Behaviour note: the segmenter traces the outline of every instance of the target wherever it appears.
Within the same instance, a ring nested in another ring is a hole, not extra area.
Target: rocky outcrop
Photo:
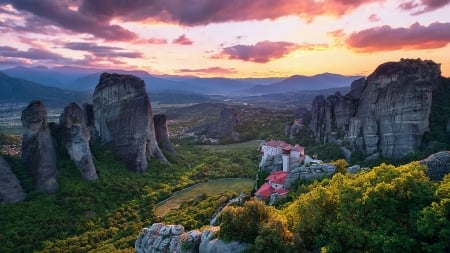
[[[163,114],[158,114],[153,116],[156,140],[160,149],[165,151],[173,155],[176,155],[175,149],[173,147],[169,139],[169,133],[167,123],[167,116]]]
[[[236,141],[239,139],[239,133],[235,131],[236,126],[240,123],[240,119],[238,111],[230,107],[225,107],[222,111],[219,120],[201,126],[194,129],[193,131],[197,133],[197,135],[205,135],[212,138],[216,138],[220,139],[227,138],[231,138]]]
[[[186,233],[183,226],[179,225],[166,225],[162,223],[155,223],[149,228],[144,228],[138,237],[135,243],[135,249],[136,253],[151,253],[155,252],[162,253],[166,252],[169,253],[191,253],[198,252],[198,246],[200,242],[201,234],[200,232],[194,230]]]
[[[91,138],[90,140],[91,144],[93,142],[98,142],[98,134],[96,129],[95,126],[94,111],[93,104],[88,103],[84,103],[83,106],[83,114],[84,122],[90,133]]]
[[[24,129],[22,144],[22,161],[25,167],[31,172],[37,189],[50,193],[56,193],[59,188],[56,177],[57,176],[56,155],[51,135],[47,123],[47,112],[42,102],[40,101],[32,101],[22,112],[22,116],[21,118]]]
[[[311,181],[309,180],[319,179],[332,176],[336,171],[336,166],[332,164],[315,164],[307,166],[303,165],[295,168],[290,171],[286,178],[286,184],[287,188],[290,188],[291,184],[296,181],[300,179],[302,180],[306,180]]]
[[[19,181],[9,165],[3,158],[0,154],[0,202],[11,203],[22,201],[26,198],[26,194],[21,186]]]
[[[333,142],[339,139],[348,141],[353,150],[359,149],[368,156],[378,153],[384,157],[393,158],[402,157],[408,153],[417,151],[421,144],[423,134],[429,130],[429,118],[431,107],[433,91],[437,89],[440,83],[440,65],[431,61],[413,60],[402,60],[398,62],[389,62],[381,65],[366,79],[360,79],[353,82],[351,90],[347,95],[343,96],[338,93],[327,98],[315,97],[312,107],[312,119],[309,125],[314,134],[316,141],[324,143]]]
[[[135,242],[135,252],[138,253],[215,253],[231,253],[240,252],[246,249],[249,244],[236,242],[237,241],[225,242],[217,238],[219,227],[211,227],[201,232],[195,230],[187,232],[184,231],[184,227],[180,225],[166,225],[162,223],[155,223],[149,228],[144,228]]]
[[[93,104],[95,123],[96,128],[101,143],[110,143],[115,150],[119,158],[125,163],[129,170],[139,172],[146,171],[148,166],[147,158],[150,156],[160,160],[167,161],[158,146],[155,137],[151,104],[145,89],[145,83],[137,77],[130,75],[126,75],[103,73],[100,78],[99,83],[96,87],[93,96]]]
[[[427,176],[432,180],[437,181],[441,181],[444,177],[446,175],[450,172],[450,151],[443,151],[431,155],[425,159],[420,162],[428,167],[426,171]]]
[[[74,162],[78,169],[86,180],[92,180],[99,179],[92,159],[92,155],[90,150],[89,143],[91,136],[89,130],[86,126],[82,109],[75,103],[72,103],[66,106],[60,117],[60,126],[62,130],[62,141],[65,148]]]

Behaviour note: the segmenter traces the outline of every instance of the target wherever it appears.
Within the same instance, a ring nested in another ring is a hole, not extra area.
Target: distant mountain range
[[[64,90],[59,88],[46,86],[26,80],[12,77],[0,72],[0,102],[20,103],[21,102],[27,103],[33,100],[41,100],[47,105],[63,105],[73,101],[81,103],[90,100],[91,94],[87,92],[68,90]]]
[[[21,66],[1,71],[10,76],[26,80],[46,86],[75,91],[92,91],[97,84],[100,74],[104,72],[112,72],[124,74],[131,74],[139,77],[145,81],[148,92],[158,92],[167,90],[188,92],[201,94],[234,95],[263,95],[277,93],[281,93],[305,90],[317,90],[349,86],[353,80],[360,78],[360,76],[346,76],[335,74],[326,73],[313,76],[301,76],[297,75],[286,78],[275,77],[271,78],[242,78],[238,79],[224,78],[201,78],[192,76],[152,75],[144,71],[131,71],[108,69],[61,67],[50,68],[44,67],[33,67],[31,68]]]

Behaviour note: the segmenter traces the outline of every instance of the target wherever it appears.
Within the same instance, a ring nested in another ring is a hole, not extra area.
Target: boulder
[[[24,131],[22,143],[22,161],[24,165],[30,172],[33,177],[37,189],[44,191],[51,194],[57,192],[59,188],[56,177],[58,171],[56,165],[56,155],[51,135],[47,123],[47,112],[42,101],[32,101],[22,112],[22,116],[21,118]]]
[[[163,161],[167,161],[158,146],[155,136],[152,111],[150,100],[146,92],[144,81],[137,77],[131,75],[127,75],[103,73],[100,78],[99,83],[96,87],[93,96],[93,104],[95,123],[95,127],[98,132],[99,138],[101,143],[107,143],[111,144],[120,159],[125,163],[129,170],[139,172],[143,172],[147,170],[148,165],[147,158],[150,156]]]
[[[0,202],[11,203],[22,201],[26,198],[26,194],[21,186],[19,181],[9,165],[3,158],[0,154]]]
[[[60,126],[62,130],[62,141],[65,148],[74,162],[78,169],[86,180],[92,180],[99,179],[92,159],[92,155],[90,150],[89,143],[91,137],[90,132],[85,123],[85,118],[82,110],[76,103],[72,103],[66,106],[60,117]]]
[[[155,131],[156,140],[160,149],[165,151],[173,155],[177,155],[169,139],[169,133],[167,123],[167,116],[163,114],[158,114],[153,116]]]
[[[218,230],[219,232],[220,227],[212,227],[202,232],[200,245],[199,246],[199,253],[230,253],[241,252],[249,247],[249,243],[242,243],[235,241],[225,242],[217,238]]]
[[[450,151],[443,151],[431,155],[425,159],[420,162],[428,167],[426,171],[427,176],[432,180],[435,181],[441,181],[444,177],[446,175],[450,172]]]

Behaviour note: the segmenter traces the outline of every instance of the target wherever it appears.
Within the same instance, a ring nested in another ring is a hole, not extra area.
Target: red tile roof
[[[264,183],[255,193],[256,196],[258,196],[258,195],[263,198],[268,198],[273,193],[274,189],[269,183]]]
[[[274,172],[265,179],[271,183],[282,184],[284,185],[285,183],[286,178],[288,174],[288,172],[280,171],[276,171],[278,172]]]
[[[285,143],[287,142],[281,141],[276,141],[270,140],[272,141],[268,141],[264,143],[264,145],[274,147],[280,147],[282,148],[290,144]]]
[[[291,149],[298,152],[303,153],[305,148],[301,146],[297,145],[296,145]]]
[[[283,189],[277,189],[273,191],[277,193],[281,196],[283,196],[288,194],[289,192],[289,190]]]

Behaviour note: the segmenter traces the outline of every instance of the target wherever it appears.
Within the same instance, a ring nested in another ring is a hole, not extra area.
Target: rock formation
[[[399,158],[410,152],[416,152],[421,144],[423,134],[429,130],[429,118],[433,93],[440,85],[440,65],[429,61],[403,59],[399,62],[390,62],[382,64],[366,79],[360,79],[353,82],[350,92],[344,96],[338,93],[327,98],[319,96],[315,98],[312,107],[312,119],[309,127],[313,131],[316,141],[324,143],[333,142],[339,139],[348,141],[353,150],[359,149],[368,156],[375,157],[379,155],[390,158]]]
[[[150,253],[154,252],[163,253],[229,253],[240,252],[244,250],[248,247],[248,244],[234,241],[226,243],[216,237],[220,227],[212,227],[200,232],[196,230],[185,232],[183,226],[179,225],[165,225],[162,223],[155,223],[149,228],[144,228],[135,242],[135,249],[136,253]]]
[[[151,156],[164,161],[167,161],[158,146],[155,138],[152,111],[150,101],[145,89],[145,83],[137,77],[130,75],[126,75],[103,73],[100,78],[99,83],[96,87],[93,96],[93,101],[95,124],[101,143],[110,143],[115,150],[119,158],[124,161],[129,170],[139,172],[146,171],[148,166],[147,158]]]
[[[84,103],[83,106],[83,114],[84,122],[86,126],[89,130],[91,138],[90,140],[91,144],[93,142],[98,142],[98,134],[96,129],[95,126],[94,111],[93,104],[88,103]]]
[[[27,197],[21,186],[19,181],[9,165],[3,158],[0,154],[0,202],[11,203],[22,201]]]
[[[236,126],[238,125],[240,121],[239,116],[239,112],[234,109],[230,107],[226,106],[222,111],[219,120],[198,127],[193,131],[200,135],[206,135],[209,137],[222,139],[225,138],[231,138],[235,141],[239,139],[239,133],[235,131]]]
[[[158,114],[153,116],[156,140],[160,149],[165,151],[173,155],[177,155],[169,139],[169,135],[167,123],[167,119],[166,115],[162,114]]]
[[[48,193],[54,193],[58,191],[59,187],[56,178],[57,174],[56,159],[56,155],[50,131],[47,124],[47,112],[42,102],[40,101],[32,101],[22,112],[22,116],[21,118],[24,129],[22,144],[22,160],[25,167],[31,172],[37,189],[42,190]]]
[[[65,148],[84,178],[87,180],[92,180],[99,179],[92,160],[92,156],[89,145],[89,141],[91,137],[89,130],[86,126],[82,109],[75,103],[72,103],[66,106],[60,117],[60,126],[62,130],[62,141]]]
[[[421,163],[426,165],[428,168],[426,172],[427,176],[432,180],[437,181],[441,181],[444,177],[446,175],[450,172],[450,151],[443,151],[431,155],[425,159],[421,161]]]

